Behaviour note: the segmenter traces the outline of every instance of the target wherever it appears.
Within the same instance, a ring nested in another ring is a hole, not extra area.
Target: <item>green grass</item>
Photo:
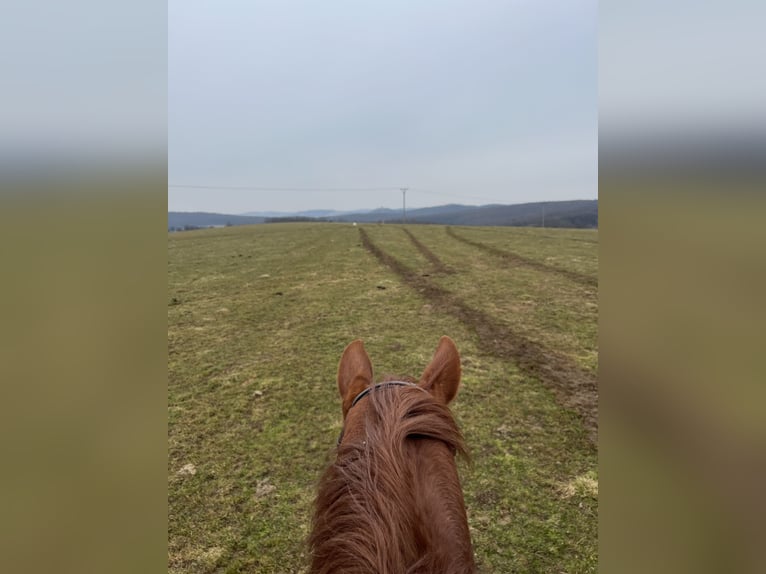
[[[275,224],[169,234],[168,338],[169,342],[169,571],[174,572],[303,572],[306,568],[305,546],[316,482],[330,458],[342,422],[334,375],[344,345],[356,338],[363,339],[377,374],[421,374],[443,333],[456,340],[463,363],[463,385],[452,408],[467,440],[473,462],[460,467],[477,562],[482,572],[595,572],[597,561],[597,454],[587,420],[593,414],[578,405],[594,386],[563,388],[562,379],[594,382],[597,365],[597,289],[586,277],[596,278],[598,241],[596,231],[504,228],[453,228],[453,234],[524,258],[512,260],[450,236],[444,226],[406,226],[413,236],[439,259],[440,266],[424,255],[398,225],[363,225],[368,240],[390,259],[375,257],[364,245],[358,228],[342,224]],[[548,357],[557,370],[549,374],[541,358]],[[574,279],[556,270],[565,269],[586,279]]]

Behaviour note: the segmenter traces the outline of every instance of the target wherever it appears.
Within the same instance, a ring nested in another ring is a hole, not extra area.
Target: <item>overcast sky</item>
[[[448,203],[486,204],[597,198],[597,2],[576,0],[538,1],[431,1],[389,0],[385,2],[331,1],[211,1],[169,0],[168,121],[169,185],[208,186],[212,189],[168,188],[168,210],[240,213],[248,211],[401,207],[401,187],[408,187],[407,206],[418,207]]]

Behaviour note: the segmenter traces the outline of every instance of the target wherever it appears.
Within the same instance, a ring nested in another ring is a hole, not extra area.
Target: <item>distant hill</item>
[[[540,202],[511,205],[491,205],[475,206],[455,204],[408,210],[407,221],[411,223],[454,225],[499,226],[543,226],[543,216],[545,227],[598,228],[598,200],[574,200],[570,201]],[[255,224],[285,221],[335,221],[369,223],[383,222],[398,223],[402,221],[402,211],[397,209],[380,208],[375,210],[352,213],[329,210],[316,210],[296,212],[261,212],[257,215],[234,215],[200,212],[168,212],[168,230],[178,230],[203,227]]]
[[[249,216],[257,216],[266,218],[283,217],[305,217],[318,218],[335,217],[355,213],[365,213],[369,210],[348,211],[328,210],[317,209],[315,210],[310,210],[294,212],[279,212],[275,211],[253,212],[246,212],[240,215]]]
[[[472,206],[452,204],[447,205],[407,210],[407,221],[426,223],[438,223],[435,219],[452,215],[477,208],[476,206]],[[380,208],[370,211],[351,213],[336,216],[329,218],[333,221],[379,222],[400,222],[402,219],[402,213],[401,209]]]
[[[453,225],[501,226],[543,226],[543,212],[545,227],[598,228],[598,200],[574,200],[572,201],[540,202],[511,205],[487,205],[481,206],[451,205],[411,210],[407,211],[407,222]],[[379,222],[402,222],[402,213],[398,210],[378,210],[366,213],[345,215],[331,218],[336,221]]]
[[[264,223],[265,217],[253,216],[231,215],[215,213],[201,212],[168,212],[168,230],[181,230],[189,228],[220,227],[230,225],[242,225]]]

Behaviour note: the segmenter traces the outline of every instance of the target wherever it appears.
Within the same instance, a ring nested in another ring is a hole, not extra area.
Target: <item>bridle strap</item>
[[[391,386],[402,386],[419,387],[416,383],[401,381],[385,381],[368,387],[358,394],[356,396],[353,400],[349,408],[349,411],[363,398],[375,389]],[[337,441],[337,446],[339,446],[342,440],[344,434],[345,426],[341,431]]]
[[[399,381],[385,381],[372,386],[368,387],[358,394],[354,399],[349,409],[353,407],[354,405],[368,394],[374,389],[381,387],[392,386],[419,386],[416,384],[411,382]]]

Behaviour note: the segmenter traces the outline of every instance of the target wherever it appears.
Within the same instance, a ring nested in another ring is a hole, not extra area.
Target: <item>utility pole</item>
[[[543,201],[542,206],[542,227],[545,228],[545,204]]]
[[[406,223],[406,192],[409,188],[404,187],[399,189],[402,191],[403,197],[403,222]]]

